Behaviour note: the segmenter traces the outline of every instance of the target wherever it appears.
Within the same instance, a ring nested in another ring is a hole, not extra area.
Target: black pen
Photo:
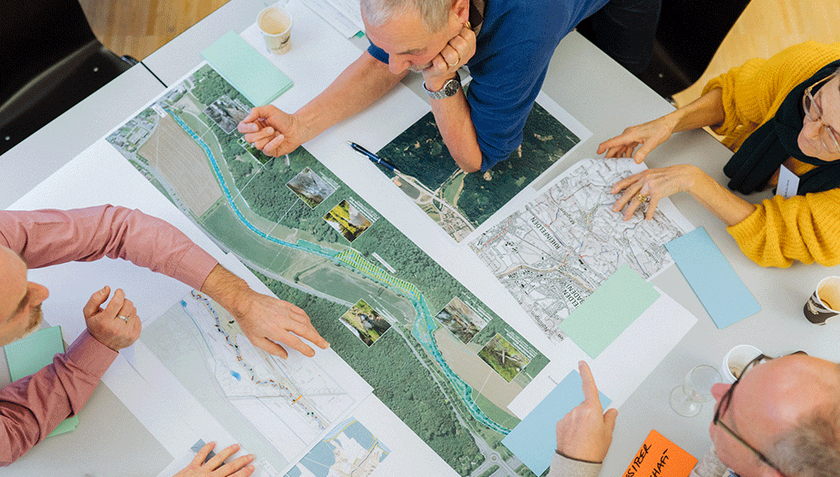
[[[353,142],[349,141],[348,140],[348,144],[357,152],[365,156],[369,159],[375,163],[380,164],[388,169],[392,171],[397,172],[396,167],[392,164],[381,158],[375,154],[369,151],[365,148]]]

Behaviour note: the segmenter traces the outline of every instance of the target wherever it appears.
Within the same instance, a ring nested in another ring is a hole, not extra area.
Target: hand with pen
[[[253,108],[250,112],[238,125],[238,132],[243,133],[246,141],[253,144],[266,155],[276,157],[291,153],[299,146],[311,138],[306,135],[303,125],[291,114],[286,113],[270,104]]]

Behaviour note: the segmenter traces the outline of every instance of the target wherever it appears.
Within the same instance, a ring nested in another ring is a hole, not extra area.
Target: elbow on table
[[[482,156],[480,152],[477,155],[465,157],[457,157],[453,156],[453,158],[460,169],[467,173],[480,172],[482,165]]]

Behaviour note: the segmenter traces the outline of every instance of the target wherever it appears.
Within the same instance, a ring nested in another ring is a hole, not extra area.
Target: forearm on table
[[[471,118],[470,107],[462,90],[450,98],[431,99],[432,110],[437,125],[450,154],[461,169],[467,172],[475,172],[481,169],[482,159],[482,154],[478,144],[476,132]]]
[[[61,421],[78,412],[88,400],[105,372],[118,354],[93,338],[88,331],[84,331],[74,342],[66,352],[55,356],[52,363],[33,375],[20,379],[0,390],[0,465],[9,465],[46,437]]]
[[[722,90],[719,88],[714,88],[696,100],[683,107],[682,107],[663,117],[671,123],[672,127],[672,132],[677,132],[705,127],[712,126],[722,123],[725,118],[725,112],[722,100]]]
[[[390,90],[403,78],[406,74],[395,75],[389,71],[388,65],[377,60],[365,51],[358,59],[344,70],[324,91],[298,110],[294,115],[305,126],[307,139],[312,139],[333,125],[365,109]]]
[[[211,271],[202,285],[200,291],[207,295],[227,310],[236,316],[247,303],[247,294],[252,291],[246,281],[226,269],[221,264],[217,264]]]
[[[695,171],[688,192],[702,205],[729,226],[737,224],[749,217],[756,209],[755,205],[740,198],[698,168]]]

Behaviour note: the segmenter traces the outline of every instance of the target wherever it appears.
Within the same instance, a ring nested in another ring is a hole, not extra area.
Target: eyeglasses
[[[811,121],[820,123],[821,127],[819,133],[820,140],[824,148],[828,151],[832,153],[840,152],[840,135],[829,125],[822,120],[823,111],[821,106],[817,104],[814,97],[811,92],[814,87],[832,79],[838,75],[835,73],[817,82],[805,89],[803,96],[802,103],[806,117]],[[825,137],[829,138],[828,142]],[[832,144],[834,148],[830,147]]]
[[[732,398],[733,392],[742,377],[752,368],[762,362],[773,358],[760,354],[746,365],[741,373],[735,381],[721,398],[715,413],[713,420],[713,424],[724,430],[728,435],[751,451],[762,463],[773,469],[781,475],[786,475],[761,452],[748,443],[720,420],[721,416],[728,408]],[[808,354],[802,351],[799,351],[791,354]]]

